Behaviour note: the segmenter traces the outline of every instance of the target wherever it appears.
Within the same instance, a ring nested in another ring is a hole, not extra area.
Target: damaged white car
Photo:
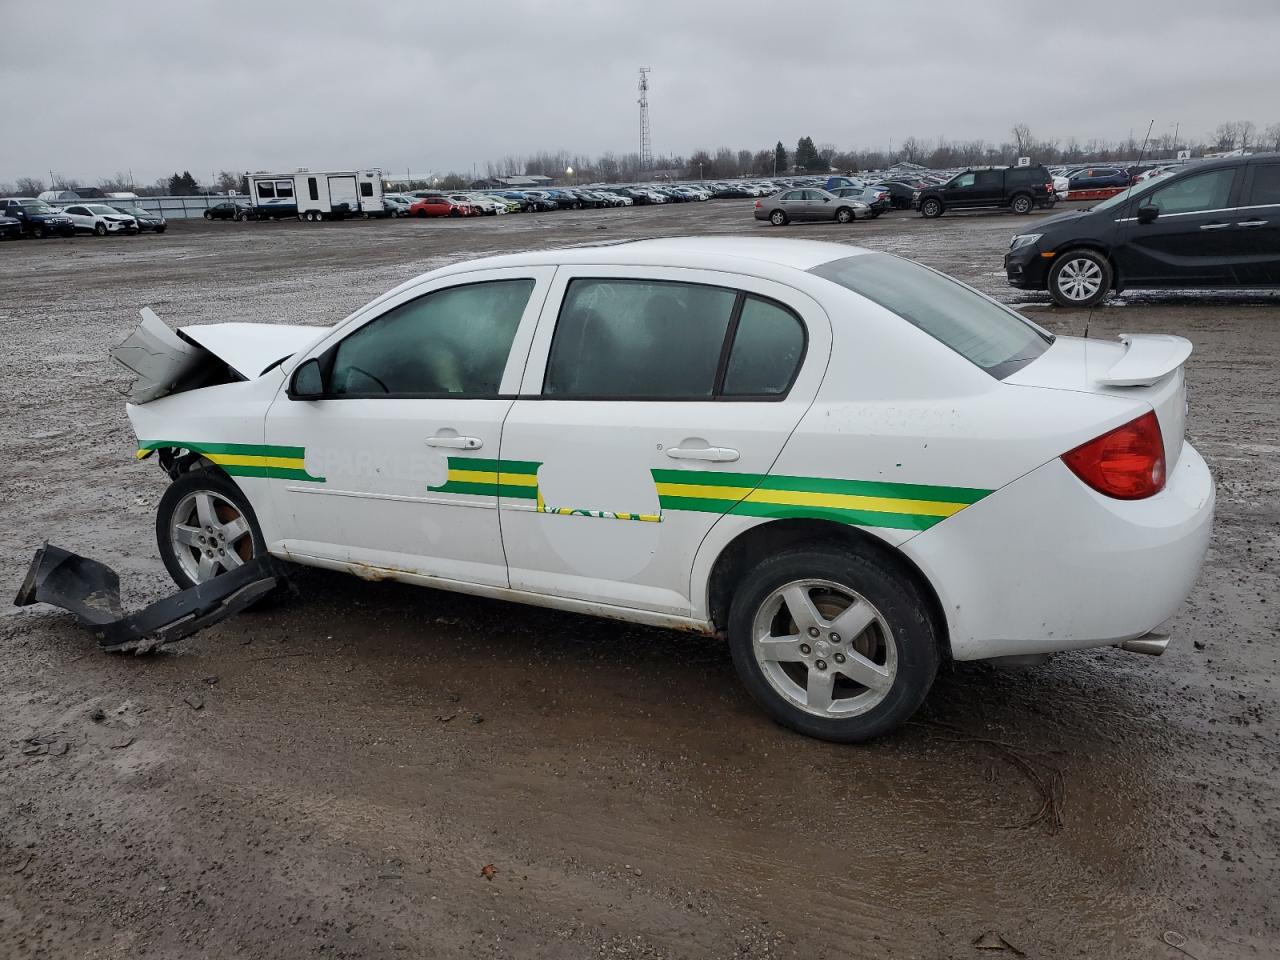
[[[1152,632],[1174,613],[1196,580],[1210,534],[1215,491],[1204,459],[1184,440],[1186,340],[1148,335],[1107,342],[1054,336],[970,288],[910,261],[845,245],[792,240],[688,238],[524,254],[457,264],[408,281],[327,329],[233,322],[171,331],[151,314],[114,355],[139,375],[128,410],[142,458],[155,458],[174,480],[158,506],[158,550],[178,585],[206,582],[265,553],[288,561],[668,627],[727,634],[737,671],[754,697],[778,720],[813,737],[860,741],[897,727],[923,702],[942,659],[1027,658],[1103,644],[1160,653],[1169,639]]]

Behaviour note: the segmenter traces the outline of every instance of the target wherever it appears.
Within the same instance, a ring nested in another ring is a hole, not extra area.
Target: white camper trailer
[[[260,219],[296,215],[300,220],[315,221],[384,213],[381,170],[347,171],[310,171],[304,169],[292,174],[251,174],[248,178],[252,203]]]

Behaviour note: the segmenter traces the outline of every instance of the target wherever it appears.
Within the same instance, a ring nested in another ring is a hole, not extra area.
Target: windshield
[[[909,260],[886,254],[865,254],[828,262],[809,271],[879,304],[930,335],[998,379],[1003,379],[1041,355],[1052,342],[1054,337],[1016,313],[940,273]]]
[[[42,201],[35,200],[33,201],[23,201],[20,205],[25,212],[29,214],[51,214],[55,212],[54,209]]]
[[[1140,195],[1153,187],[1160,182],[1159,178],[1152,178],[1138,183],[1117,194],[1094,205],[1091,210],[1104,210],[1114,208],[1132,197]]]

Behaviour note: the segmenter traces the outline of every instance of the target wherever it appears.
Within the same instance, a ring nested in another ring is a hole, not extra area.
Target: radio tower
[[[652,68],[642,67],[639,70],[639,81],[638,88],[639,94],[638,103],[640,107],[640,170],[647,170],[652,164],[652,157],[650,127],[649,121],[648,86],[647,74]]]

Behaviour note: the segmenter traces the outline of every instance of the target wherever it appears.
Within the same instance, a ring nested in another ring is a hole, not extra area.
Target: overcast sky
[[[750,0],[575,1],[475,0],[471,3],[241,0],[0,0],[0,118],[0,181],[55,172],[87,182],[129,169],[139,184],[185,168],[203,180],[214,170],[379,167],[392,171],[441,172],[541,150],[632,153],[638,149],[637,67],[651,66],[651,123],[655,154],[688,154],[702,146],[758,149],[806,135],[844,149],[899,144],[904,137],[1007,140],[1011,124],[1025,121],[1037,138],[1140,138],[1153,118],[1156,137],[1180,121],[1184,137],[1201,138],[1223,120],[1280,121],[1280,0],[1162,0],[1109,4],[913,0],[907,4],[836,2],[798,5]]]

